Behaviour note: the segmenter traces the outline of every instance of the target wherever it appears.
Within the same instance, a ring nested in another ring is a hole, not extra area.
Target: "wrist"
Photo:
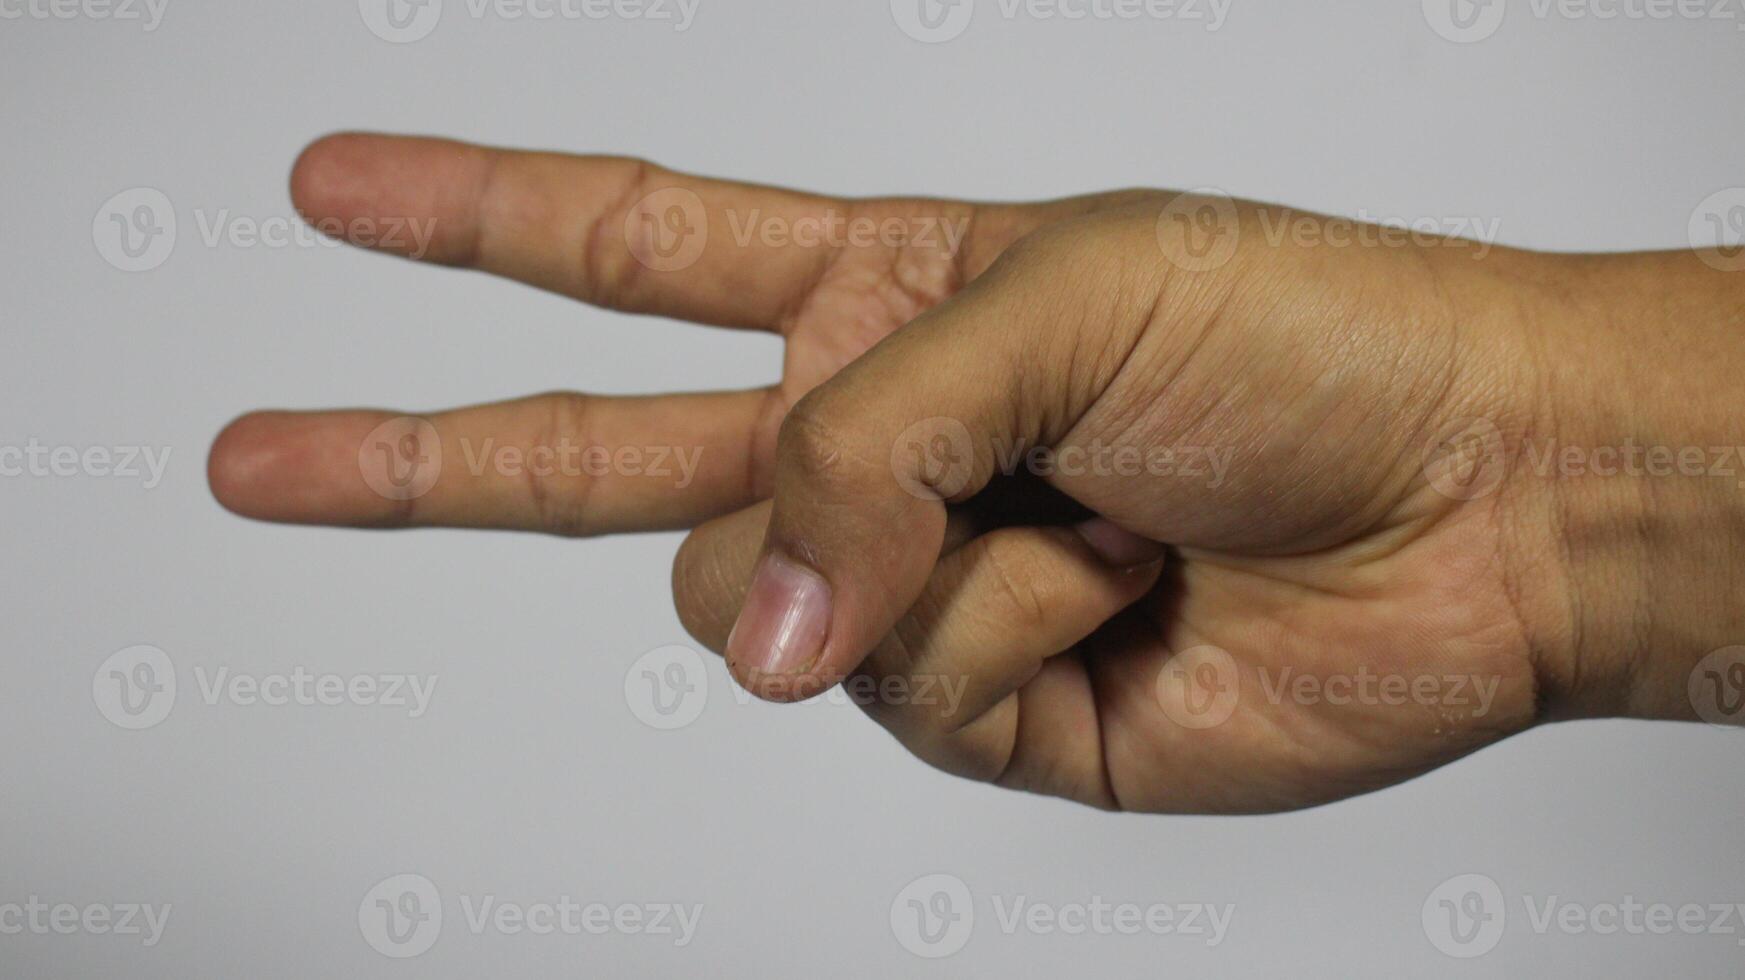
[[[1555,302],[1527,328],[1539,367],[1538,407],[1511,458],[1509,487],[1518,537],[1532,543],[1522,551],[1549,572],[1534,578],[1562,595],[1536,596],[1541,696],[1548,717],[1711,718],[1718,712],[1745,724],[1745,685],[1734,691],[1726,654],[1709,655],[1745,641],[1745,606],[1736,583],[1745,580],[1745,378],[1745,276],[1710,269],[1689,253],[1535,259]]]

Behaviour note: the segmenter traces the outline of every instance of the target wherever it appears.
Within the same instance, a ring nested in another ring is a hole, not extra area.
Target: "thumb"
[[[816,695],[851,674],[919,598],[940,554],[947,524],[945,504],[973,497],[994,477],[1002,448],[1046,444],[1064,434],[1101,388],[1074,374],[1070,352],[1086,347],[1087,312],[1042,285],[1050,277],[1014,275],[1004,261],[968,289],[891,336],[797,403],[784,422],[776,444],[773,514],[753,580],[726,649],[729,666],[748,691],[771,700],[799,700]]]

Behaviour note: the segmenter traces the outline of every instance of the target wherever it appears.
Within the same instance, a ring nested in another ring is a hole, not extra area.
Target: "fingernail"
[[[763,674],[798,674],[812,666],[821,654],[831,615],[830,585],[812,570],[773,553],[761,561],[727,644],[727,659]]]
[[[1133,567],[1148,564],[1165,556],[1166,550],[1164,545],[1131,533],[1099,516],[1073,526],[1092,550],[1106,563],[1117,568]]]

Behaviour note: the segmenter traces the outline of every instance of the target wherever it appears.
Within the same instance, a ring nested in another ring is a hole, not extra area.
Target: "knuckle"
[[[738,594],[729,584],[719,551],[711,546],[706,530],[699,529],[687,535],[675,556],[672,573],[672,588],[676,611],[682,625],[693,638],[713,650],[722,650],[737,612]]]
[[[1040,628],[1050,622],[1058,604],[1054,591],[1035,556],[1019,538],[997,533],[986,537],[982,542],[984,577],[993,595],[990,613],[1004,627],[1029,630]]]
[[[980,723],[934,735],[923,748],[911,747],[917,757],[940,770],[959,777],[983,783],[1000,783],[1010,768],[1015,752],[1016,725],[1005,718],[984,716]]]
[[[1091,212],[1045,223],[1021,236],[1003,250],[989,271],[1005,275],[1028,276],[1046,269],[1054,279],[1063,264],[1086,267],[1106,264],[1109,257],[1106,249],[1100,246],[1122,220],[1110,212]]]
[[[867,715],[890,734],[909,752],[922,762],[951,775],[980,782],[997,782],[1008,768],[1013,755],[1015,731],[1008,730],[1006,719],[981,717],[966,725],[950,724],[936,712],[922,710],[911,705],[862,705]]]
[[[617,160],[621,169],[616,200],[596,217],[586,237],[588,245],[582,256],[582,297],[592,304],[617,309],[634,308],[647,269],[645,256],[652,254],[652,242],[642,236],[647,231],[640,223],[626,220],[649,193],[663,171],[650,161],[638,158]]]
[[[858,482],[855,454],[851,452],[840,414],[818,390],[798,401],[783,421],[777,440],[778,465],[784,474],[829,497],[834,491],[847,490]]]
[[[576,447],[589,445],[586,436],[594,402],[591,397],[577,393],[555,393],[543,397],[543,424],[534,434],[527,451],[527,464],[524,468],[527,496],[537,526],[546,533],[560,536],[579,537],[589,533],[589,503],[597,480],[583,471],[573,471],[557,463]]]
[[[1025,233],[1004,248],[989,270],[1003,272],[1026,269],[1038,262],[1048,262],[1058,251],[1064,236],[1060,230],[1062,223],[1050,223]]]

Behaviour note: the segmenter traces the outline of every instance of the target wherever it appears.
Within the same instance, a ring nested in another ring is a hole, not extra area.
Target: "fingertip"
[[[335,209],[334,205],[345,198],[345,191],[360,169],[360,158],[368,156],[380,138],[371,134],[348,131],[328,134],[313,141],[301,151],[292,167],[289,184],[293,203],[299,212],[314,220],[331,215]]]
[[[703,529],[699,528],[688,533],[673,557],[670,581],[675,610],[681,625],[691,637],[709,649],[718,653],[725,651],[727,636],[732,627],[739,600],[715,569],[716,560]]]
[[[258,517],[256,503],[260,476],[267,463],[265,435],[271,425],[270,418],[274,413],[251,412],[231,421],[216,437],[208,454],[207,465],[208,484],[217,502],[227,510],[243,517]]]
[[[725,653],[728,636],[744,603],[768,519],[771,504],[766,501],[703,523],[687,534],[674,556],[671,579],[675,607],[682,625],[694,639],[717,653]]]
[[[228,511],[249,519],[295,523],[365,523],[380,520],[388,509],[384,499],[370,494],[359,472],[358,450],[370,429],[381,421],[379,413],[357,412],[308,413],[281,411],[258,411],[234,419],[215,439],[208,457],[208,482],[216,500]]]
[[[834,686],[837,681],[822,678],[810,673],[793,675],[766,673],[730,659],[728,665],[730,674],[743,690],[760,700],[777,704],[787,704],[800,702],[819,696]]]
[[[472,208],[486,159],[483,149],[444,139],[350,131],[325,135],[304,148],[293,165],[289,179],[291,199],[297,212],[321,233],[362,247],[451,263],[467,259],[463,247],[473,220]]]
[[[798,677],[815,672],[826,647],[834,611],[832,586],[819,571],[772,550],[758,562],[737,619],[726,643],[726,655],[731,663],[746,670],[748,678]]]
[[[1105,518],[1094,517],[1073,527],[1083,541],[1098,558],[1110,566],[1123,569],[1142,567],[1161,561],[1167,553],[1167,546],[1127,531]]]

